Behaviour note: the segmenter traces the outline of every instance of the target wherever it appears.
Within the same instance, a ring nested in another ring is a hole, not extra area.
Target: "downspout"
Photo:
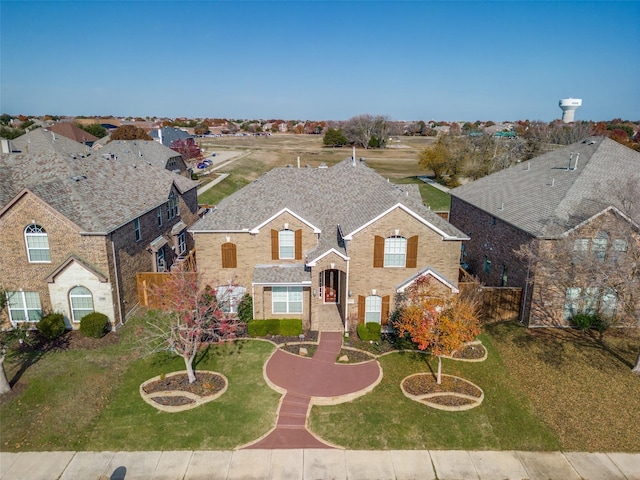
[[[348,258],[346,261],[346,272],[345,287],[345,291],[347,299],[345,303],[344,316],[345,314],[345,324],[344,326],[345,334],[348,334],[349,330],[349,303],[350,299],[349,292],[349,281],[350,265],[350,261]]]
[[[520,320],[520,322],[523,326],[525,323],[525,313],[527,301],[530,273],[531,259],[528,259],[527,272],[526,276],[524,289],[522,302],[522,306]]]
[[[111,240],[112,252],[114,264],[114,271],[116,287],[116,292],[118,304],[118,310],[120,318],[120,323],[116,326],[123,326],[124,322],[123,321],[124,318],[122,308],[122,304],[120,296],[119,275],[117,264],[117,260],[115,248],[113,240]]]

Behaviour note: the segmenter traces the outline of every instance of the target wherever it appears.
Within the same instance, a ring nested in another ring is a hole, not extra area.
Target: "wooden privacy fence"
[[[522,288],[508,287],[485,287],[481,287],[482,309],[482,319],[483,323],[493,323],[503,321],[518,319],[519,317],[522,298]],[[478,284],[473,282],[459,282],[459,288],[462,293],[466,289],[477,288]]]
[[[140,306],[154,309],[162,307],[163,298],[155,294],[157,288],[166,282],[171,280],[172,276],[177,274],[184,275],[196,275],[196,272],[145,272],[136,274],[138,297]]]

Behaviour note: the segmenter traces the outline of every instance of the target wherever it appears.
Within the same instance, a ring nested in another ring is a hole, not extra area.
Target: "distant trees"
[[[107,134],[107,130],[99,124],[88,124],[90,125],[75,124],[80,128],[90,134],[98,138],[104,138]]]
[[[343,127],[345,135],[351,144],[365,148],[385,148],[389,135],[390,129],[390,125],[388,117],[382,116],[375,116],[366,114],[354,117],[346,122]]]
[[[342,129],[342,128],[335,129],[333,128],[328,128],[325,133],[323,140],[323,144],[326,146],[336,147],[340,147],[345,145],[349,142]]]
[[[189,160],[198,159],[202,158],[202,151],[192,138],[188,138],[184,139],[177,139],[172,142],[170,148],[180,154],[185,162],[188,162]]]
[[[152,138],[147,134],[145,130],[141,128],[134,125],[124,125],[115,129],[111,134],[111,140],[152,140]]]

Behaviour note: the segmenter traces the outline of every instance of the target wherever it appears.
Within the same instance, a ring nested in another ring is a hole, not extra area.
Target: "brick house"
[[[253,296],[254,319],[281,318],[302,318],[304,328],[315,330],[347,330],[355,326],[355,320],[388,324],[389,315],[394,309],[395,296],[421,275],[431,275],[453,291],[457,291],[458,265],[461,241],[467,239],[464,234],[423,205],[417,185],[394,185],[361,162],[348,159],[330,168],[276,168],[227,198],[190,228],[198,247],[198,269],[211,285],[233,290],[231,306],[246,292]]]
[[[0,155],[0,242],[4,257],[0,265],[0,287],[8,292],[8,306],[0,314],[0,321],[5,326],[25,321],[37,321],[43,313],[63,312],[68,328],[78,328],[81,316],[93,310],[106,314],[113,326],[122,323],[137,303],[136,273],[163,270],[186,255],[194,244],[186,230],[197,218],[197,199],[196,184],[189,179],[143,162],[133,165],[116,162],[97,153],[82,155],[51,150],[34,153]]]
[[[627,289],[597,279],[597,270],[614,272],[618,275],[637,280],[638,259],[632,253],[640,243],[640,178],[637,173],[640,168],[640,154],[607,138],[596,137],[548,153],[451,190],[450,222],[467,234],[471,239],[464,243],[461,261],[470,273],[477,276],[484,285],[498,287],[522,287],[523,298],[520,310],[520,322],[530,326],[567,326],[576,313],[600,313],[607,316],[625,316],[621,305],[640,306]]]

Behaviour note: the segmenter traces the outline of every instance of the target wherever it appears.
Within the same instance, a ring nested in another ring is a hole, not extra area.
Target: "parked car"
[[[197,168],[200,169],[206,169],[206,168],[211,165],[204,162],[200,162],[197,164]]]

